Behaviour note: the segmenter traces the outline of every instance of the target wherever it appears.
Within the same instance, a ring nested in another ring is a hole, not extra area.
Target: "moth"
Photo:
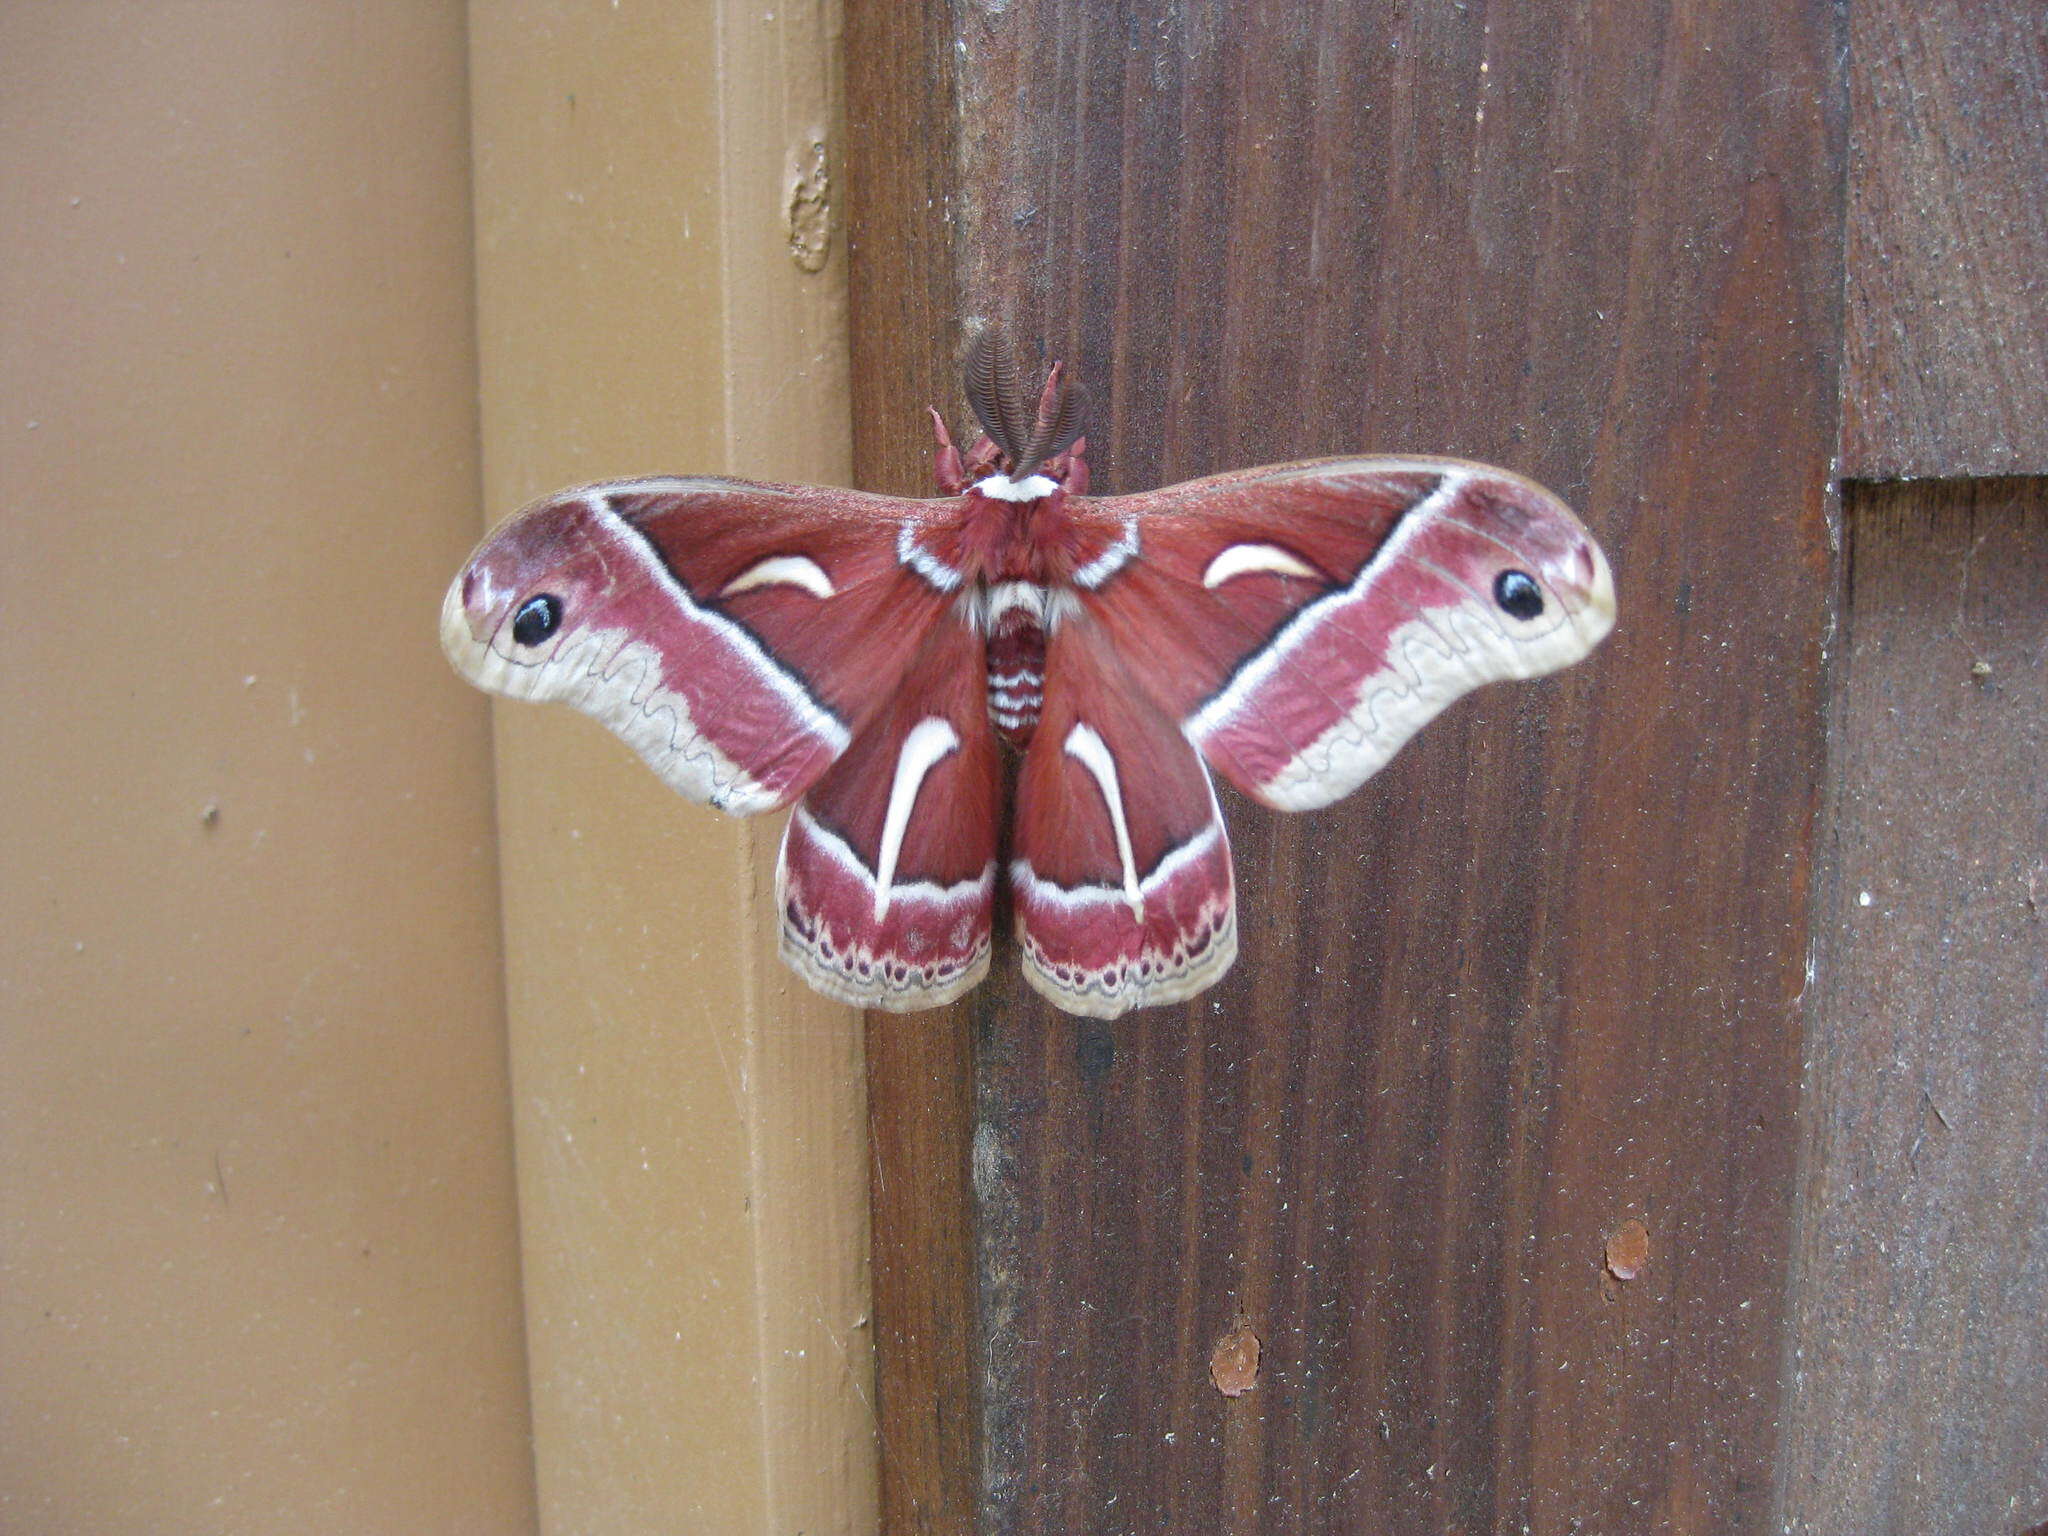
[[[963,457],[935,409],[937,500],[690,476],[620,480],[563,491],[526,508],[486,539],[448,589],[440,621],[444,648],[460,675],[493,693],[569,703],[605,723],[681,794],[739,816],[791,807],[777,871],[782,956],[813,987],[856,1006],[911,1011],[955,999],[986,975],[999,880],[1007,885],[1025,979],[1065,1011],[1102,1017],[1190,998],[1225,973],[1237,953],[1231,855],[1211,772],[1275,810],[1309,811],[1349,794],[1449,703],[1483,683],[1545,674],[1584,658],[1612,628],[1617,607],[1607,559],[1570,509],[1542,487],[1502,469],[1433,456],[1334,458],[1239,470],[1136,495],[1090,497],[1079,393],[1055,364],[1033,407],[1002,332],[990,327],[969,348],[965,389],[982,432]]]

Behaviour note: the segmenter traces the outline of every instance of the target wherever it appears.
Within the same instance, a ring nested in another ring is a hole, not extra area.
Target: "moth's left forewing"
[[[1445,706],[1484,683],[1550,672],[1584,657],[1611,628],[1616,607],[1603,553],[1573,514],[1549,492],[1505,471],[1447,459],[1351,459],[1276,466],[1092,504],[1091,515],[1136,529],[1137,556],[1084,599],[1141,680],[1210,761],[1250,795],[1279,809],[1323,806],[1356,788]]]
[[[896,558],[901,528],[922,514],[923,504],[840,491],[679,477],[610,482],[560,493],[524,510],[489,536],[448,590],[442,617],[443,646],[458,671],[480,687],[512,697],[566,702],[608,725],[677,791],[739,815],[786,805],[824,772],[887,699],[947,601]]]

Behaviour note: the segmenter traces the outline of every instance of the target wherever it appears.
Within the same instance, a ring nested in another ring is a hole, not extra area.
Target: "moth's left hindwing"
[[[920,503],[857,493],[711,479],[660,478],[602,484],[557,494],[525,510],[486,539],[446,595],[441,627],[444,648],[458,671],[478,686],[513,697],[567,702],[607,724],[679,793],[740,815],[786,806],[817,780],[891,698],[945,604],[944,596],[904,568],[897,555],[898,530],[921,515]]]
[[[1002,757],[988,716],[984,662],[979,635],[949,619],[933,627],[896,693],[798,805],[785,830],[777,882],[784,959],[819,991],[857,1005],[899,1011],[935,1006],[960,995],[982,979],[989,963],[995,870],[1003,795]]]

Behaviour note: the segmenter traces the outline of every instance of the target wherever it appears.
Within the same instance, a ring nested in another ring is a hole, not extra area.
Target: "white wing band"
[[[1122,800],[1115,761],[1103,738],[1086,723],[1076,723],[1064,743],[1064,751],[1081,763],[1095,778],[1113,825],[1122,871],[1124,897],[1136,919],[1143,920],[1144,899],[1138,878],[1124,804]]]
[[[921,785],[933,767],[959,746],[959,738],[951,723],[939,717],[922,718],[907,734],[899,753],[887,808],[877,862],[874,916],[878,922],[887,914],[891,889],[909,819]]]

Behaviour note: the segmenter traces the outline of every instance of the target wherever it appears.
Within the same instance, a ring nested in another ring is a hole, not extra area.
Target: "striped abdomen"
[[[1044,589],[1023,583],[1013,583],[991,589],[986,600],[986,651],[988,712],[993,725],[1002,738],[1020,749],[1029,743],[1042,709],[1046,640],[1043,618]]]

